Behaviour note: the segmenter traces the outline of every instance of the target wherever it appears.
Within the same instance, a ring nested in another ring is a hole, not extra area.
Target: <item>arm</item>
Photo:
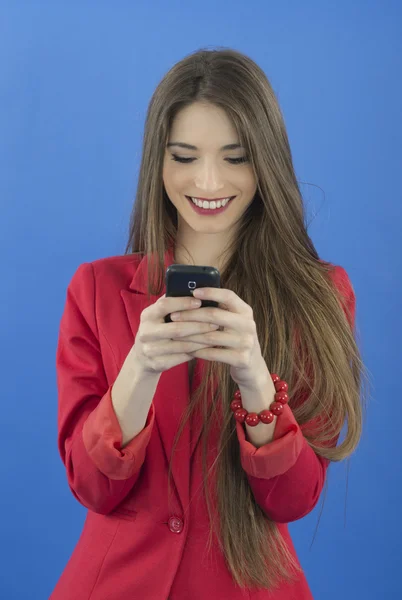
[[[241,462],[246,473],[256,501],[272,520],[285,523],[297,520],[309,513],[317,503],[325,481],[326,470],[330,461],[316,455],[307,442],[288,405],[286,405],[283,413],[277,421],[273,441],[257,449],[251,443],[246,440],[245,431],[240,423],[236,423],[237,432],[240,444]]]
[[[125,497],[135,484],[145,457],[146,448],[150,438],[155,416],[153,404],[137,404],[138,423],[132,423],[130,431],[123,433],[115,408],[120,411],[119,417],[127,412],[131,397],[140,398],[145,384],[148,388],[156,386],[156,381],[146,382],[133,375],[126,360],[114,384],[108,385],[101,355],[95,312],[95,285],[92,265],[85,263],[79,267],[68,286],[66,302],[61,321],[56,357],[58,396],[58,445],[60,454],[66,469],[69,487],[79,502],[95,512],[106,514],[112,511]]]
[[[324,484],[329,461],[317,455],[308,444],[289,406],[285,405],[283,414],[276,421],[272,441],[257,448],[247,440],[243,425],[235,423],[240,446],[241,464],[246,473],[255,498],[260,507],[265,511],[268,517],[277,522],[287,523],[301,518],[310,512],[317,503]],[[345,270],[339,267],[339,285],[346,299],[345,310],[352,328],[355,321],[355,298],[353,290]],[[335,447],[339,437],[332,440],[331,445]]]

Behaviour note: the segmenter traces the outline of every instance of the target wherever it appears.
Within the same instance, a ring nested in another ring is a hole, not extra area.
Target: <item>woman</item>
[[[174,66],[157,87],[148,109],[137,195],[125,254],[80,265],[70,282],[60,328],[57,361],[59,397],[59,448],[73,495],[89,509],[81,537],[51,597],[55,600],[187,599],[312,599],[286,525],[308,514],[318,502],[329,462],[350,456],[358,444],[362,426],[361,382],[364,369],[354,335],[355,295],[345,269],[320,260],[306,230],[303,207],[282,115],[273,91],[264,73],[251,59],[233,50],[197,51]],[[221,287],[194,291],[194,298],[165,297],[164,270],[173,263],[211,265],[221,270]],[[217,301],[217,308],[200,307],[200,298]],[[346,421],[346,435],[340,444],[338,437]],[[177,313],[170,324],[163,319],[169,313]]]

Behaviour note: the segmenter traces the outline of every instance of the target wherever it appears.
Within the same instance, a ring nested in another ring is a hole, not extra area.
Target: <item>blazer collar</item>
[[[148,266],[148,256],[144,255],[139,264],[129,285],[129,289],[135,292],[143,294],[147,294]],[[164,271],[169,266],[174,263],[174,247],[170,245],[164,254]],[[165,283],[163,283],[163,288],[160,295],[162,295],[166,293]]]

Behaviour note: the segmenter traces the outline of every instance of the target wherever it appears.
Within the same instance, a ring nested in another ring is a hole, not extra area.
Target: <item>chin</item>
[[[195,223],[189,220],[190,221],[186,221],[187,225],[195,232],[200,233],[220,233],[226,231],[230,225],[228,223],[217,225],[219,224],[205,224]]]

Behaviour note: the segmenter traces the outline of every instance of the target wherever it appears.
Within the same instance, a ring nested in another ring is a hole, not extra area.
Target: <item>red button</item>
[[[183,529],[184,524],[183,523],[182,519],[181,519],[177,517],[170,517],[168,523],[170,530],[175,533],[180,533]]]

